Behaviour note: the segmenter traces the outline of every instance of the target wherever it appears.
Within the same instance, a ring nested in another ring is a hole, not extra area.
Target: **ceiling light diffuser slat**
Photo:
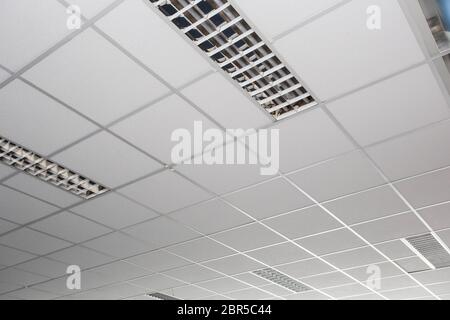
[[[269,46],[239,13],[228,0],[163,0],[146,0],[153,4],[195,44],[248,93],[250,98],[255,99],[262,108],[277,120],[283,119],[307,108],[318,105],[314,98]]]
[[[51,184],[66,191],[70,192],[84,199],[90,199],[108,191],[108,188],[54,162],[5,138],[0,137],[0,161],[8,165]]]
[[[259,270],[252,272],[256,275],[288,289],[292,291],[297,293],[302,292],[311,291],[312,289],[304,284],[290,277],[271,268],[267,268]]]

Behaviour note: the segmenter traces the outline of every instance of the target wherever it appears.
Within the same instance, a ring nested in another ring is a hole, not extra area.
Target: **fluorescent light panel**
[[[252,272],[256,275],[270,281],[274,283],[290,290],[297,293],[302,292],[311,291],[312,289],[300,282],[290,277],[271,268],[267,268],[259,270]]]
[[[152,293],[146,294],[150,297],[154,298],[158,300],[181,300],[174,297],[164,294],[157,292]]]
[[[259,105],[276,119],[280,120],[312,106],[317,105],[316,101],[271,49],[227,0],[148,0],[154,5],[173,23],[215,62],[253,98],[257,101]]]
[[[439,239],[432,234],[431,233],[412,237],[403,240],[403,242],[420,258],[432,269],[450,267],[450,255]]]
[[[108,191],[109,189],[87,178],[52,161],[47,159],[42,156],[0,136],[0,161],[8,165],[56,186],[62,189],[70,192],[84,199],[90,199]]]

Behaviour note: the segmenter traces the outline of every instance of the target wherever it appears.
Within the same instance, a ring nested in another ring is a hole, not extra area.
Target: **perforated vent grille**
[[[307,108],[317,104],[314,99],[287,67],[227,0],[149,0],[173,23],[214,61],[253,98],[257,101],[259,105],[278,120],[285,118]]]
[[[261,277],[295,292],[304,292],[312,290],[312,289],[296,280],[271,268],[262,269],[252,272]]]
[[[6,164],[65,190],[85,199],[89,199],[108,191],[107,188],[99,184],[45,158],[36,153],[10,141],[0,136],[0,161]]]
[[[149,293],[148,296],[159,300],[180,300],[176,298],[171,296],[156,292],[154,293]]]
[[[442,268],[450,266],[450,255],[446,249],[441,244],[432,234],[427,234],[419,236],[411,237],[406,239],[411,246],[415,249],[436,268]]]

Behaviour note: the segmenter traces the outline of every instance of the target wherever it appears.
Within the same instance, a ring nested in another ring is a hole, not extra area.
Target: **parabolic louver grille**
[[[64,167],[43,157],[38,154],[8,140],[0,136],[0,161],[15,168],[72,193],[85,199],[90,199],[109,190],[107,188]]]
[[[426,259],[436,268],[442,268],[450,266],[450,255],[446,249],[441,244],[432,234],[426,234],[412,237],[406,239],[410,245]]]
[[[259,270],[252,272],[261,277],[295,292],[304,292],[312,290],[312,289],[296,280],[271,268],[267,268]]]
[[[155,293],[149,293],[148,296],[154,298],[158,300],[180,300],[176,298],[168,295],[157,292],[153,292]]]
[[[285,118],[300,111],[317,104],[314,99],[297,79],[269,47],[227,0],[149,0],[172,22],[225,71],[253,98],[268,112],[278,120]]]

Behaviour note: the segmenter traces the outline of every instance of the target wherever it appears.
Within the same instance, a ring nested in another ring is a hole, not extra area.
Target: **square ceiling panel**
[[[4,81],[10,77],[10,73],[2,69],[1,68],[0,66],[0,83]]]
[[[257,4],[252,0],[235,0],[237,7],[241,9],[244,14],[250,18],[250,19],[267,38],[271,39],[294,27],[304,23],[313,17],[319,15],[326,10],[345,1],[339,0],[324,0],[320,1],[308,0],[279,0],[275,3],[270,0],[259,0]]]
[[[286,243],[280,244],[255,250],[247,253],[250,256],[268,265],[275,266],[289,263],[306,259],[313,257],[309,253],[294,244],[288,242]]]
[[[159,212],[168,213],[204,200],[211,198],[212,196],[186,179],[177,174],[170,171],[166,171],[134,183],[126,187],[119,190],[119,192]]]
[[[214,271],[204,267],[197,265],[192,265],[184,267],[168,271],[167,270],[164,274],[188,283],[193,283],[220,278],[222,275]]]
[[[228,129],[256,129],[269,124],[274,120],[264,110],[261,106],[253,103],[253,99],[239,88],[235,87],[223,76],[218,72],[194,83],[181,91],[184,95],[209,115],[215,119],[224,127]]]
[[[185,243],[167,248],[167,250],[192,261],[199,262],[204,262],[202,261],[217,259],[235,254],[233,250],[208,238],[201,238],[199,239],[193,240]]]
[[[370,247],[363,247],[365,248],[360,248],[343,252],[333,254],[322,257],[335,266],[341,269],[346,269],[354,267],[378,263],[385,261],[384,257],[382,256],[375,250]]]
[[[220,259],[211,261],[204,264],[206,266],[223,273],[229,275],[234,275],[246,272],[253,271],[260,269],[264,267],[264,265],[260,263],[241,254]]]
[[[2,54],[0,59],[0,63],[13,70],[16,71],[23,67],[42,54],[56,44],[71,32],[66,25],[67,15],[63,6],[56,1],[47,1],[9,0],[3,0],[0,5],[0,40],[0,50]]]
[[[349,133],[362,145],[369,145],[402,133],[410,131],[447,118],[450,116],[449,108],[440,88],[429,66],[425,65],[406,72],[341,99],[329,104],[329,109]],[[414,99],[411,99],[411,92],[415,92]]]
[[[190,262],[182,258],[176,256],[170,253],[163,251],[155,251],[130,258],[125,261],[137,265],[155,272],[160,272],[165,271],[171,269],[182,267],[190,264]]]
[[[2,128],[1,135],[35,152],[47,155],[89,134],[98,129],[98,127],[32,87],[19,80],[15,80],[0,91],[0,124]],[[20,122],[20,126],[16,125]]]
[[[342,227],[340,223],[319,207],[314,207],[298,211],[270,219],[264,223],[286,236],[292,239],[295,239]]]
[[[378,249],[384,254],[388,257],[393,260],[409,257],[416,255],[400,240],[395,240],[376,245],[377,250]]]
[[[384,186],[379,188],[374,189],[330,202],[326,203],[325,206],[329,210],[345,223],[349,224],[353,224],[375,219],[399,213],[408,211],[409,209],[399,196],[388,186]]]
[[[17,227],[19,226],[15,224],[4,220],[2,219],[0,219],[0,234],[6,233],[7,232]]]
[[[450,138],[450,121],[446,121],[436,125],[427,127],[423,129],[407,135],[370,147],[367,151],[371,157],[391,180],[397,180],[440,168],[450,165],[450,149],[446,147]]]
[[[172,141],[172,136],[176,129],[187,129],[193,138],[195,135],[194,122],[201,121],[203,130],[207,130],[211,128],[218,128],[214,124],[203,115],[178,96],[172,95],[164,99],[136,114],[113,126],[111,130],[149,153],[160,160],[168,164],[172,163],[172,150],[180,141]]]
[[[334,159],[327,161],[316,166],[310,167],[288,176],[292,181],[318,201],[324,201],[333,199],[342,196],[374,187],[385,183],[365,155],[359,151],[355,151]]]
[[[305,260],[277,267],[278,270],[293,278],[298,279],[320,274],[329,273],[335,271],[333,268],[326,263],[318,259],[308,259],[310,260]]]
[[[28,260],[35,258],[35,256],[29,253],[24,252],[11,248],[3,246],[0,245],[0,255],[1,259],[0,264],[4,266],[10,266],[15,265]]]
[[[423,60],[424,56],[398,3],[390,0],[361,0],[352,1],[287,35],[275,42],[275,47],[285,58],[291,66],[315,92],[323,101],[345,93],[379,79]],[[368,6],[378,5],[383,13],[382,26],[381,30],[370,30],[367,26],[367,21],[370,17],[366,13]],[[301,46],[292,45],[296,43],[306,43],[309,45]]]
[[[165,276],[161,274],[156,274],[130,281],[130,283],[136,285],[140,287],[147,288],[149,292],[161,290],[176,287],[183,286],[185,283],[181,281]]]
[[[155,13],[142,1],[125,1],[96,24],[99,28],[105,32],[132,54],[155,72],[172,86],[177,87],[181,86],[213,69],[209,63],[180,36],[161,18]]]
[[[247,289],[226,294],[231,298],[237,300],[257,300],[272,299],[276,298],[274,296],[263,291],[255,288],[250,288],[252,289]]]
[[[342,299],[346,297],[358,296],[359,295],[368,294],[372,292],[366,287],[360,284],[356,283],[352,284],[338,287],[326,289],[322,291],[332,296],[337,299]]]
[[[155,99],[168,92],[167,88],[146,71],[92,30],[87,30],[62,47],[50,56],[25,73],[24,77],[45,90],[49,92],[85,115],[103,124],[107,124]]]
[[[296,117],[276,125],[274,128],[280,130],[280,170],[285,173],[293,171],[336,156],[345,153],[354,149],[353,145],[323,111],[319,109],[305,111],[301,117]]]
[[[58,211],[58,208],[26,195],[2,186],[0,186],[0,217],[21,224],[27,223],[40,218],[54,212]]]
[[[78,6],[80,8],[81,12],[82,15],[88,18],[91,18],[98,14],[114,2],[114,0],[94,0],[96,1],[88,0],[66,0],[69,4]]]
[[[66,264],[56,261],[44,258],[39,258],[31,261],[20,264],[14,267],[20,270],[44,276],[50,278],[54,278],[62,276],[66,274],[67,266]]]
[[[53,160],[62,164],[73,170],[100,182],[111,188],[119,186],[161,168],[161,165],[143,153],[110,134],[106,132],[102,132],[89,138],[54,156]]]
[[[53,184],[46,183],[29,175],[21,173],[5,181],[4,184],[11,187],[21,191],[32,196],[43,200],[51,203],[57,206],[63,207],[67,207],[76,203],[82,201],[82,199],[68,192],[62,190],[52,185]]]
[[[419,213],[422,217],[428,224],[432,228],[435,230],[438,230],[446,228],[450,228],[450,215],[448,214],[450,211],[450,203],[441,205],[435,206],[425,209],[419,211]]]
[[[71,209],[71,211],[98,222],[111,228],[120,229],[150,219],[154,218],[158,215],[156,213],[116,193],[111,193],[84,203]]]
[[[373,274],[373,266],[379,268],[380,272],[380,278],[386,278],[404,275],[404,272],[396,265],[390,262],[384,262],[382,263],[377,263],[371,264],[367,266],[357,267],[345,270],[346,273],[360,281],[365,283],[369,280],[369,276]]]
[[[174,212],[170,216],[176,220],[199,231],[200,232],[206,234],[210,234],[232,228],[252,222],[252,220],[244,214],[220,200],[213,200]]]
[[[256,219],[262,219],[306,207],[314,203],[288,182],[285,179],[279,178],[238,192],[227,196],[226,199],[236,206],[248,213]]]
[[[110,262],[115,259],[115,258],[87,248],[79,246],[74,246],[69,248],[61,250],[48,256],[55,260],[60,261],[66,264],[67,266],[72,265],[79,265],[82,270],[90,268],[104,264]]]
[[[249,286],[239,281],[232,278],[226,277],[228,278],[222,278],[209,281],[203,282],[196,284],[206,289],[219,293],[224,293],[241,290],[250,288],[249,287]]]
[[[0,179],[3,179],[12,174],[16,172],[15,170],[5,165],[0,163]]]

